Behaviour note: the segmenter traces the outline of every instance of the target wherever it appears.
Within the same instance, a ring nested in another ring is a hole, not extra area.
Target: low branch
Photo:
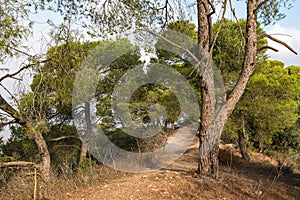
[[[264,38],[268,38],[274,41],[275,42],[276,42],[284,46],[296,55],[298,55],[296,51],[286,43],[276,38],[275,38],[272,36],[268,34],[262,34],[259,38],[259,39]]]
[[[270,46],[264,46],[260,48],[259,47],[258,52],[259,52],[265,49],[269,49],[274,51],[277,52],[280,50],[274,48]]]
[[[9,162],[1,163],[0,161],[0,168],[13,168],[28,167],[34,167],[38,168],[38,164],[33,162],[17,161],[13,161],[15,162]]]
[[[54,138],[47,141],[58,141],[67,139],[71,138],[75,139],[80,140],[80,138],[76,136],[60,136],[62,137]]]

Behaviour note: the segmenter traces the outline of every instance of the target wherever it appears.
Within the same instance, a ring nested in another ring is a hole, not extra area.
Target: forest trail
[[[200,177],[195,173],[197,165],[198,141],[196,137],[191,145],[183,155],[173,163],[166,167],[159,170],[141,174],[134,174],[119,172],[113,172],[118,175],[111,179],[106,179],[88,187],[68,192],[56,199],[77,200],[115,200],[158,199],[194,199],[218,199],[222,200],[235,199],[280,199],[295,200],[300,199],[300,174],[293,174],[283,175],[277,178],[276,168],[272,165],[266,165],[265,163],[258,161],[258,155],[252,154],[253,162],[246,162],[241,159],[237,150],[231,145],[226,145],[220,144],[220,168],[219,179],[215,180],[207,177]],[[167,144],[182,144],[186,142],[181,137],[177,137],[176,134],[195,134],[195,130],[191,130],[190,127],[185,126],[176,130],[168,139]]]

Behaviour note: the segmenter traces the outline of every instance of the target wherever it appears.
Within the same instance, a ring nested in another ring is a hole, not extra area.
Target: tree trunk
[[[83,135],[81,139],[82,143],[81,151],[80,155],[79,164],[87,157],[88,153],[88,147],[87,142],[88,144],[89,137],[91,137],[92,133],[92,128],[91,115],[90,106],[90,102],[86,102],[85,105],[84,109],[85,115],[85,120],[86,130],[84,136]]]
[[[26,122],[21,118],[20,113],[16,110],[0,95],[0,109],[8,114],[13,118],[15,119],[15,123],[17,123],[27,128],[27,130],[33,130],[33,136],[38,149],[39,155],[40,156],[39,167],[41,175],[45,182],[50,180],[51,166],[51,160],[47,145],[45,140],[41,132],[30,123]],[[27,120],[30,121],[32,120]]]
[[[47,145],[45,140],[42,135],[38,130],[34,130],[34,139],[37,146],[40,158],[39,165],[39,169],[42,177],[45,182],[49,181],[51,176],[50,177],[51,169],[51,160]]]
[[[215,93],[213,72],[212,65],[212,61],[210,60],[205,61],[206,66],[201,66],[204,70],[200,76],[201,94],[202,103],[201,108],[200,128],[199,133],[199,146],[198,169],[199,174],[216,178],[218,173],[218,158],[219,148],[218,143],[214,144],[211,148],[211,142],[208,138],[213,134],[211,127],[211,125],[213,118],[215,102]],[[211,31],[210,23],[209,8],[209,4],[208,0],[197,1],[198,15],[198,35],[199,51],[203,51],[204,56],[208,59],[210,59],[209,51],[210,41],[210,29]]]
[[[175,123],[173,122],[171,122],[171,129],[174,130],[175,128]]]
[[[88,148],[85,141],[82,140],[82,143],[80,155],[79,163],[80,165],[87,156],[88,152]]]
[[[248,161],[252,160],[251,159],[250,156],[247,151],[247,146],[245,130],[244,117],[243,113],[241,116],[242,124],[242,130],[239,130],[238,132],[239,142],[239,146],[242,157],[244,159]]]
[[[219,146],[219,140],[225,124],[228,118],[231,114],[237,103],[244,92],[255,67],[257,48],[257,37],[256,33],[257,23],[257,13],[256,9],[258,6],[258,0],[249,0],[247,3],[247,15],[246,38],[246,42],[244,59],[242,72],[237,83],[228,98],[226,104],[222,106],[218,114],[215,114],[215,89],[212,65],[209,61],[207,66],[200,66],[205,68],[200,76],[201,94],[202,100],[200,124],[199,137],[200,147],[199,145],[198,168],[198,173],[202,175],[217,178],[219,169],[218,162]],[[204,49],[204,53],[208,54],[211,40],[210,36],[211,24],[209,4],[209,0],[197,0],[198,16],[198,41],[200,49]]]

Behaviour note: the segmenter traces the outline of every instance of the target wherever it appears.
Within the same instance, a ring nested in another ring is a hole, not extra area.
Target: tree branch
[[[54,138],[47,141],[58,141],[67,139],[71,138],[75,139],[80,140],[80,138],[76,136],[60,136],[62,137]]]
[[[254,11],[255,12],[256,12],[265,4],[270,0],[265,0],[260,3],[258,5]]]
[[[286,43],[280,40],[275,38],[272,36],[268,34],[263,34],[257,39],[261,39],[266,37],[274,41],[275,42],[276,42],[284,46],[296,55],[298,55],[296,51]]]
[[[269,49],[274,51],[277,52],[280,50],[274,48],[270,46],[264,46],[260,48],[259,47],[258,52],[259,52],[265,49]]]
[[[212,55],[213,49],[219,34],[222,27],[225,19],[226,9],[227,0],[225,0],[223,3],[223,11],[221,19],[221,21],[220,25],[218,29],[211,45],[209,53]]]
[[[3,76],[0,78],[0,82],[2,82],[4,79],[9,78],[14,78],[15,75],[17,75],[24,70],[29,68],[38,64],[44,63],[49,61],[51,59],[46,59],[48,60],[44,60],[39,62],[29,64],[22,67],[17,71],[11,74],[7,74]]]
[[[5,167],[12,168],[27,167],[34,167],[38,168],[38,165],[36,163],[32,162],[18,161],[14,161],[16,162],[12,162],[0,163],[0,168],[7,168]]]
[[[0,129],[8,125],[16,123],[16,121],[14,120],[12,120],[4,123],[0,123]]]
[[[18,102],[15,96],[2,84],[1,83],[0,81],[0,86],[13,98],[18,105],[19,106]]]
[[[0,93],[0,109],[11,116],[12,117],[16,119],[18,114],[18,111],[16,110],[8,103],[7,102],[2,96]]]
[[[211,1],[208,1],[208,4],[211,6],[212,10],[208,15],[208,17],[211,17],[214,13],[215,15],[215,8]]]
[[[189,55],[198,63],[202,62],[190,51],[190,50],[179,45],[164,37],[150,30],[146,27],[143,27],[143,30],[163,40],[166,42],[167,42],[175,47],[176,47],[184,51]]]

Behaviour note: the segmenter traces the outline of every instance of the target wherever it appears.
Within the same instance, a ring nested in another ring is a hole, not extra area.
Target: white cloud
[[[298,54],[299,55],[296,55],[289,50],[284,46],[269,39],[268,40],[269,46],[273,47],[279,50],[279,52],[275,52],[271,50],[268,50],[267,53],[270,57],[270,59],[279,60],[283,62],[284,62],[285,66],[295,65],[300,66],[300,30],[296,28],[292,27],[284,27],[277,24],[269,28],[266,32],[276,38],[286,43],[294,49]]]

